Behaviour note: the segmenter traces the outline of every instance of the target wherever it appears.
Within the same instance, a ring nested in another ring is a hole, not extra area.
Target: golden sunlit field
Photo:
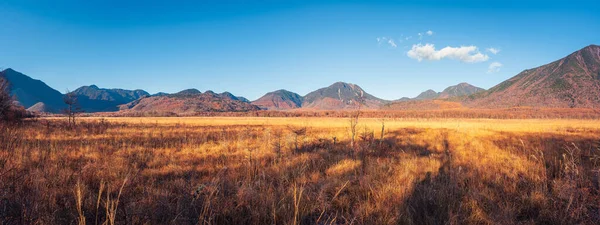
[[[0,224],[593,224],[600,221],[600,120],[524,119],[520,120],[470,119],[391,119],[359,118],[354,128],[350,118],[269,118],[247,117],[206,117],[196,118],[79,118],[76,127],[70,127],[63,118],[51,118],[28,121],[18,126],[0,125]]]

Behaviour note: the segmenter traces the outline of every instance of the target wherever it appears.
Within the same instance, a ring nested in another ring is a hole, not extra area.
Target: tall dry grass
[[[346,120],[339,122],[332,119],[307,120],[301,119],[252,121],[239,118],[233,122],[226,119],[213,118],[203,122],[179,120],[161,121],[151,119],[111,120],[83,120],[73,128],[61,120],[39,120],[20,125],[0,125],[0,223],[6,224],[437,224],[593,224],[599,221],[600,128],[595,120],[582,122],[551,120],[510,122],[501,120],[487,121],[400,121],[362,120],[358,122],[355,146],[351,148],[351,134]]]

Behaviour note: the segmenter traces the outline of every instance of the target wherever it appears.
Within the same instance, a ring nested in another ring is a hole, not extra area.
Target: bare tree
[[[356,134],[357,130],[356,129],[360,115],[360,105],[356,111],[351,113],[350,118],[350,124],[351,142],[351,147],[353,147],[355,146],[355,142]]]
[[[356,111],[350,113],[350,123],[351,143],[351,147],[354,148],[355,146],[355,142],[357,131],[356,129],[361,112],[361,107],[364,101],[364,100],[363,96],[360,96],[356,110]]]
[[[8,119],[12,104],[12,99],[8,91],[9,86],[8,81],[4,78],[2,74],[0,74],[0,120],[6,120]]]
[[[384,139],[385,135],[385,118],[382,118],[381,121],[381,132],[380,137],[379,144],[380,148],[383,144]]]
[[[375,140],[374,135],[374,131],[367,128],[367,126],[364,126],[364,128],[362,132],[359,136],[359,137],[361,141],[361,146],[357,146],[360,160],[361,160],[361,171],[364,175],[365,174],[367,170],[368,157],[368,152],[371,151],[372,147],[374,146]]]
[[[21,106],[14,103],[14,98],[10,94],[10,86],[9,82],[5,77],[2,71],[0,71],[0,121],[10,121],[15,122],[27,116],[25,109]]]
[[[299,145],[298,140],[305,135],[306,135],[307,129],[307,127],[299,127],[299,128],[291,126],[288,126],[288,128],[294,135],[294,141],[295,151],[293,152],[297,153],[298,152],[300,148]]]
[[[70,126],[74,126],[76,123],[76,118],[79,113],[83,112],[80,107],[78,103],[77,96],[76,94],[67,90],[67,92],[63,97],[63,99],[64,103],[68,106],[63,111],[66,116],[67,114],[68,120],[68,122]]]
[[[279,163],[280,159],[281,161],[282,149],[282,140],[283,134],[281,130],[277,129],[274,133],[274,142],[272,143],[274,152],[275,152],[276,156],[275,163]]]

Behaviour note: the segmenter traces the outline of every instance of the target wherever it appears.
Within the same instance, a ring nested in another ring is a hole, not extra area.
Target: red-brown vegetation
[[[83,119],[76,127],[69,126],[61,120],[38,120],[19,126],[0,124],[0,224],[166,224],[483,224],[541,223],[546,224],[592,224],[599,219],[600,132],[596,121],[526,120],[520,121],[492,120],[416,120],[408,121],[359,119],[355,146],[351,146],[347,120],[326,118],[274,120],[254,118],[204,119],[163,119],[159,120],[139,118]]]

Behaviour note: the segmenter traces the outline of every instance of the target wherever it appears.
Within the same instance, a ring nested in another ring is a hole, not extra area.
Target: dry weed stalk
[[[107,185],[106,198],[105,206],[106,214],[106,219],[105,224],[111,225],[115,225],[116,223],[117,211],[122,192],[128,180],[129,176],[128,174],[124,179],[117,196],[115,199],[111,198],[111,194],[110,187],[111,186]]]
[[[77,220],[79,225],[85,225],[86,223],[86,219],[82,208],[84,192],[82,189],[83,188],[80,180],[78,180],[75,186],[75,193],[76,205],[78,216]]]
[[[296,225],[300,224],[301,214],[302,213],[301,210],[300,206],[302,197],[303,196],[304,188],[303,186],[298,187],[298,185],[296,184],[294,184],[293,191],[293,197],[294,215],[293,224]]]

